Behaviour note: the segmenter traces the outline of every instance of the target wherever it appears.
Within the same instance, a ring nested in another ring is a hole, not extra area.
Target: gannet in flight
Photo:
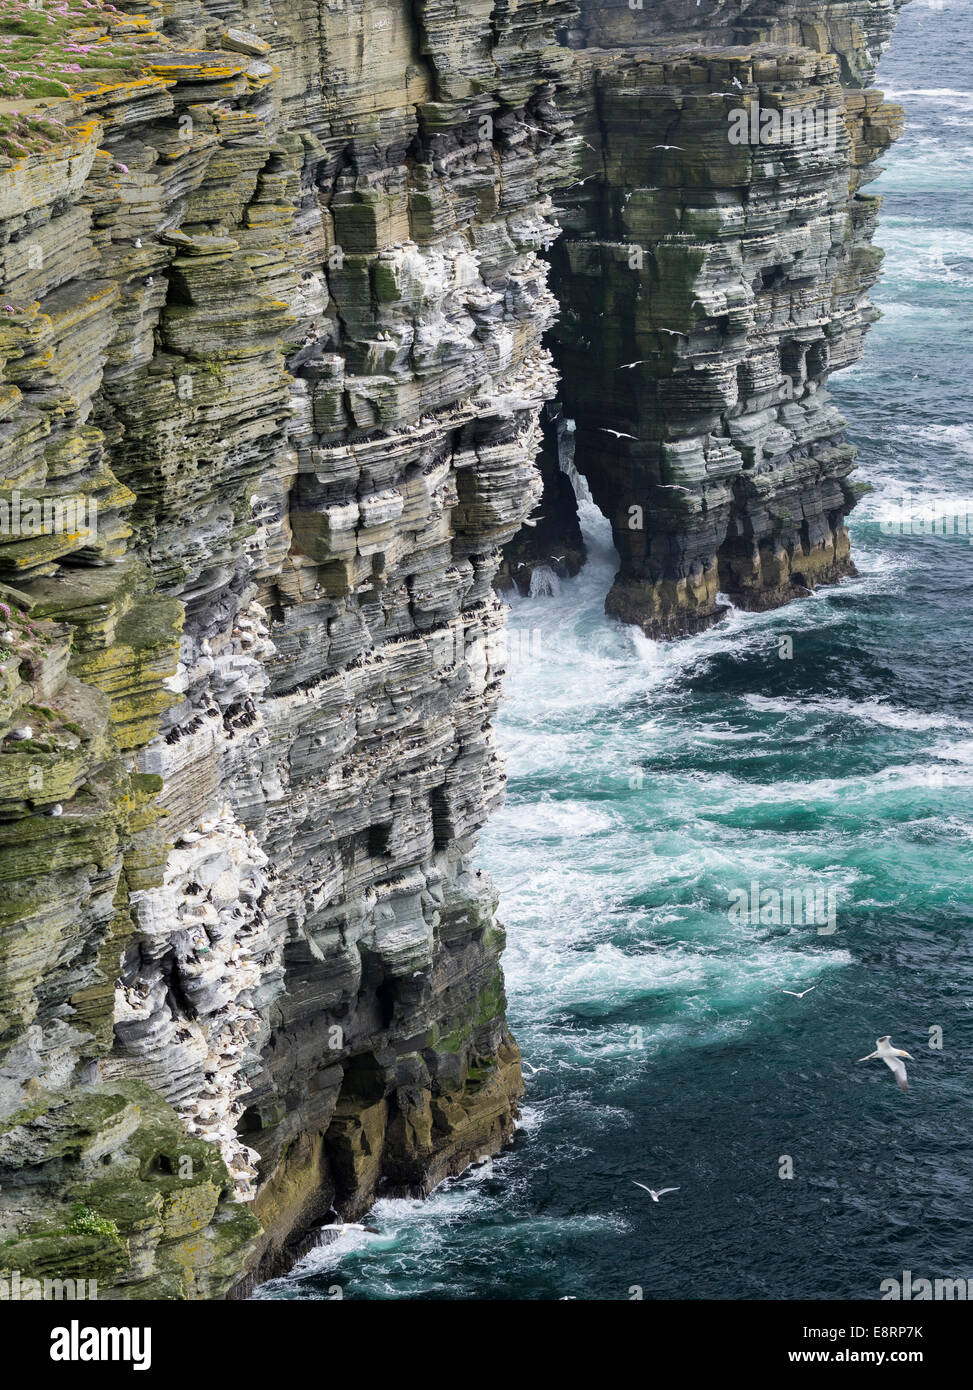
[[[653,1202],[658,1203],[662,1195],[680,1190],[678,1187],[674,1187],[656,1190],[652,1189],[646,1185],[633,1180],[634,1185],[638,1186],[648,1192]]]
[[[908,1093],[908,1083],[906,1069],[901,1059],[906,1058],[914,1060],[908,1052],[892,1047],[890,1035],[885,1035],[877,1039],[876,1050],[868,1056],[857,1060],[862,1061],[882,1058],[890,1068],[895,1076],[898,1086],[904,1093]]]
[[[617,369],[618,370],[631,369],[643,364],[645,358],[625,364],[621,364]]]
[[[785,989],[781,989],[778,991],[800,999],[817,987],[818,982],[814,982],[816,983],[802,991],[798,992]]]
[[[600,427],[600,432],[606,432],[611,434],[618,438],[626,438],[635,440],[638,438],[630,434],[605,427]]]

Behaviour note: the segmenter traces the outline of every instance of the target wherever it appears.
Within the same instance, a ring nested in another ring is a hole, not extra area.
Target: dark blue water
[[[885,277],[873,296],[885,315],[869,337],[864,363],[832,383],[873,492],[852,516],[858,578],[771,615],[733,615],[717,629],[681,644],[658,646],[606,620],[601,607],[616,565],[604,522],[586,507],[593,559],[552,598],[519,602],[512,616],[514,661],[500,728],[510,776],[507,805],[482,838],[482,862],[498,883],[510,941],[506,962],[511,1021],[534,1073],[517,1142],[502,1156],[421,1202],[379,1201],[373,1216],[382,1236],[349,1236],[312,1256],[261,1296],[392,1298],[628,1298],[636,1286],[648,1298],[878,1298],[885,1278],[973,1276],[973,934],[973,672],[968,658],[973,595],[973,403],[969,352],[973,312],[973,2],[908,7],[879,81],[907,109],[909,126],[875,189],[887,197],[877,241],[887,250]],[[766,889],[831,888],[835,927],[729,920],[728,895],[754,880]],[[857,1063],[885,1032],[914,1056],[907,1097],[881,1062]],[[970,520],[970,536],[924,534],[937,510]],[[633,1181],[680,1188],[656,1206]],[[818,984],[803,1000],[778,992]],[[781,637],[792,638],[793,659],[781,660]]]

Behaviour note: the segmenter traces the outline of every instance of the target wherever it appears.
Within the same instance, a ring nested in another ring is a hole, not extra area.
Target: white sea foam
[[[744,702],[750,707],[759,711],[803,718],[809,714],[840,715],[911,732],[951,728],[973,728],[973,724],[957,716],[900,709],[877,700],[858,701],[845,697],[803,698],[767,697],[754,693],[744,695]]]
[[[917,424],[913,420],[899,424],[892,423],[888,427],[890,432],[913,443],[917,441],[946,446],[965,455],[973,453],[973,425],[965,422],[948,424],[936,423]]]
[[[920,87],[900,88],[884,87],[884,93],[887,100],[897,102],[903,102],[913,98],[922,98],[925,102],[936,105],[945,104],[959,108],[973,109],[973,92],[967,89]]]

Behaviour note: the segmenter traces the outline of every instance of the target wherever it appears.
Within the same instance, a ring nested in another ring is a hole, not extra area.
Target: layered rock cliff
[[[37,79],[70,85],[71,100],[20,97],[1,179],[5,495],[95,499],[96,526],[5,536],[3,811],[3,1226],[5,1266],[92,1278],[126,1295],[215,1296],[249,1270],[278,1267],[289,1239],[335,1207],[348,1216],[367,1208],[377,1190],[420,1192],[508,1139],[521,1086],[518,1053],[506,1027],[494,893],[470,862],[475,834],[502,794],[492,723],[503,665],[502,611],[491,587],[499,552],[535,501],[536,412],[554,384],[541,338],[555,311],[538,251],[554,237],[548,189],[565,181],[576,145],[551,96],[566,59],[553,40],[558,4],[369,4],[96,6],[70,2],[62,25],[30,10],[5,25]]]
[[[718,620],[729,602],[748,610],[775,607],[854,571],[844,517],[858,499],[850,475],[855,456],[825,389],[829,373],[858,359],[873,311],[866,296],[882,257],[870,244],[880,201],[861,190],[876,174],[874,161],[901,129],[901,110],[865,87],[894,24],[898,0],[878,4],[689,0],[639,5],[623,0],[584,0],[565,37],[577,50],[565,104],[585,142],[583,174],[557,200],[565,233],[552,252],[561,317],[553,341],[564,412],[575,424],[574,462],[611,524],[621,562],[607,610],[658,638],[695,631]],[[555,512],[560,495],[551,487],[546,498],[542,512]],[[520,560],[516,541],[507,562],[515,571]]]
[[[567,573],[583,558],[572,494],[561,467],[571,449],[615,527],[623,566],[610,603],[650,631],[682,631],[716,616],[718,587],[758,606],[846,569],[850,455],[821,383],[858,349],[877,257],[867,246],[876,206],[857,191],[896,120],[878,97],[852,89],[887,31],[893,5],[718,6],[718,35],[685,5],[576,8],[558,0],[127,1],[66,0],[49,11],[14,3],[0,22],[5,100],[0,105],[0,397],[4,475],[0,496],[0,876],[0,1269],[98,1280],[101,1297],[220,1297],[286,1265],[305,1234],[332,1210],[353,1218],[384,1193],[422,1192],[510,1138],[521,1084],[518,1051],[506,1025],[495,895],[472,861],[477,832],[503,794],[492,726],[504,663],[503,610],[493,590],[504,545],[507,581],[560,548]],[[766,101],[820,103],[842,115],[836,150],[772,159],[726,144],[726,82]],[[558,382],[542,338],[556,318],[546,254],[562,298]],[[520,531],[545,489],[542,524]],[[552,193],[568,231],[558,244]]]

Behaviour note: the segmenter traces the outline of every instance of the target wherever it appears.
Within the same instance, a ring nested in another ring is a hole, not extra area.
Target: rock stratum
[[[720,591],[750,607],[770,606],[851,570],[845,527],[853,457],[824,381],[860,351],[879,254],[869,246],[878,203],[860,192],[900,116],[864,85],[895,20],[895,3],[572,4],[549,0],[298,0],[291,4],[66,0],[46,11],[13,2],[0,21],[0,449],[0,876],[0,1267],[25,1277],[97,1280],[100,1298],[220,1298],[286,1267],[330,1212],[356,1218],[381,1194],[421,1193],[511,1138],[522,1086],[518,1048],[507,1029],[496,896],[474,863],[475,835],[502,798],[503,774],[492,731],[506,655],[498,582],[525,586],[558,545],[564,573],[579,568],[584,552],[565,466],[573,462],[612,521],[622,562],[608,608],[657,636],[693,630],[720,615]],[[836,116],[827,147],[769,151],[727,142],[727,108],[742,95],[766,106],[820,107]]]
[[[718,621],[730,603],[751,611],[775,607],[854,572],[845,517],[859,497],[849,478],[856,456],[825,387],[830,373],[857,360],[874,311],[866,297],[883,259],[871,241],[881,200],[861,190],[878,173],[874,162],[901,130],[902,110],[865,86],[892,31],[900,1],[817,3],[813,0],[695,1],[583,0],[564,37],[576,51],[568,88],[559,98],[584,140],[583,173],[557,200],[564,234],[553,250],[553,286],[562,310],[553,343],[564,416],[574,421],[573,460],[611,524],[621,563],[606,609],[656,639],[691,633]],[[543,510],[553,516],[560,496],[549,486]],[[739,113],[746,113],[746,139],[740,136]]]

